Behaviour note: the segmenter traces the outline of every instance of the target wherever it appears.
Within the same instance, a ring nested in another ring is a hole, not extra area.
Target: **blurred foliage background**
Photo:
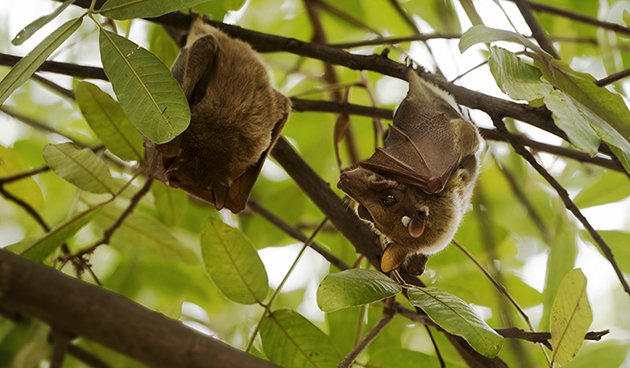
[[[455,237],[509,290],[539,331],[549,331],[549,312],[562,276],[575,267],[581,267],[588,280],[588,295],[594,313],[590,330],[612,330],[601,342],[587,342],[570,366],[630,367],[630,340],[629,297],[587,233],[566,209],[554,190],[505,143],[487,140],[482,153],[482,167],[472,205]],[[243,349],[263,311],[259,305],[242,305],[225,298],[210,279],[201,261],[199,235],[203,220],[210,216],[237,227],[255,245],[266,267],[271,289],[276,289],[302,245],[250,209],[237,216],[220,211],[156,181],[148,193],[107,244],[99,247],[90,258],[93,272],[104,287]],[[416,30],[404,21],[394,4],[401,6],[422,34],[436,35],[429,40],[355,47],[348,50],[362,54],[378,53],[389,46],[391,59],[401,61],[408,56],[431,71],[439,70],[450,81],[489,58],[483,43],[461,54],[457,48],[459,35],[472,25],[463,6],[473,6],[487,26],[510,29],[506,15],[523,35],[530,33],[512,1],[425,0],[419,1],[348,0],[340,2],[321,1],[318,16],[330,44],[415,35]],[[41,153],[46,144],[69,141],[92,147],[101,143],[84,119],[75,101],[32,79],[19,88],[0,109],[0,178],[46,165]],[[539,151],[536,158],[560,181],[612,249],[622,271],[630,274],[630,187],[625,174]],[[350,87],[348,102],[394,109],[407,91],[404,82],[372,72],[360,72],[336,66],[337,85],[323,79],[324,63],[284,52],[262,54],[276,88],[287,96],[328,101],[333,93],[361,83],[369,88]],[[325,314],[314,303],[317,286],[326,273],[338,271],[311,249],[307,251],[274,303],[272,309],[289,308],[302,314],[327,334],[343,357],[379,318],[382,306],[358,307]],[[597,79],[630,67],[630,41],[626,35],[547,12],[535,12],[536,18],[553,40],[562,60],[578,71],[588,73]],[[422,281],[452,293],[475,306],[491,327],[526,327],[525,322],[468,257],[453,246],[431,257]],[[212,0],[193,10],[252,30],[311,41],[314,29],[304,3],[297,0]],[[4,188],[31,205],[52,228],[74,217],[77,213],[104,200],[106,196],[81,191],[49,170]],[[434,348],[425,328],[397,315],[359,357],[357,367],[412,367],[424,360],[437,365]],[[339,173],[334,151],[336,115],[316,112],[293,112],[283,133],[312,168],[335,189]],[[308,236],[324,216],[278,165],[269,160],[250,198]],[[43,366],[49,355],[48,326],[33,320],[21,325],[0,318],[0,366],[29,367]],[[4,3],[0,15],[0,53],[24,55],[54,29],[50,24],[19,48],[9,43],[19,29],[58,5],[50,0]],[[66,242],[72,253],[92,244],[128,205],[130,197],[141,187],[142,178],[137,179]],[[162,26],[140,20],[117,21],[118,30],[170,65],[179,49]],[[7,245],[41,237],[45,232],[24,209],[5,199],[0,200],[0,245]],[[626,0],[551,0],[544,4],[629,27],[630,2]],[[51,58],[75,64],[100,66],[95,25],[86,22]],[[546,365],[539,347],[526,341],[508,340],[499,356],[513,367],[537,367]],[[359,260],[352,245],[331,226],[326,226],[315,240],[350,266]],[[506,99],[485,63],[454,82],[470,89]],[[373,118],[350,116],[350,125],[360,160],[368,157],[374,150]],[[131,179],[136,171],[134,162],[123,162],[106,151],[101,151],[118,186]],[[81,338],[78,343],[113,366],[138,366],[137,362]],[[535,139],[558,146],[576,148],[550,134],[515,121],[510,127]],[[433,334],[448,366],[463,366],[461,359],[440,333]],[[40,74],[71,91],[78,80],[58,74]],[[482,128],[492,126],[485,112],[470,110],[471,119]],[[607,87],[627,100],[630,83],[622,80]],[[56,26],[81,12],[72,5],[53,22]],[[341,143],[342,169],[352,164],[346,145]],[[91,81],[111,94],[111,86],[101,81]],[[68,356],[65,367],[84,366]],[[254,341],[253,352],[263,357],[259,340]],[[74,276],[73,267],[68,263],[60,270]],[[515,52],[520,48],[500,41],[499,45]],[[88,282],[96,282],[87,271],[81,277]],[[45,262],[60,268],[53,255]],[[11,68],[0,66],[0,78]]]

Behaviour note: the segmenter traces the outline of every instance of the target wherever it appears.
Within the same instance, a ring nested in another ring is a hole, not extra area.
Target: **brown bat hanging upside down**
[[[385,250],[381,260],[381,268],[384,273],[395,270],[413,254],[433,254],[447,246],[453,238],[469,203],[478,172],[479,163],[476,155],[480,140],[477,128],[461,115],[453,97],[435,86],[423,81],[411,67],[407,74],[409,92],[397,109],[382,148],[377,148],[375,153],[368,159],[360,162],[357,168],[342,172],[338,186],[358,203],[358,213],[360,217],[372,223],[384,239]]]
[[[191,123],[187,130],[170,142],[157,145],[145,140],[148,171],[150,176],[184,190],[215,205],[218,210],[225,207],[236,213],[244,209],[255,181],[271,148],[279,136],[290,109],[290,100],[271,87],[266,71],[257,55],[248,44],[232,38],[215,28],[203,23],[202,18],[197,18],[191,26],[186,45],[181,51],[171,70],[174,77],[181,85],[191,107]]]

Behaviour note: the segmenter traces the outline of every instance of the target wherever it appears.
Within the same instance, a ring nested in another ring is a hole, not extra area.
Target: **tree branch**
[[[380,55],[366,55],[352,54],[339,49],[320,44],[312,43],[250,30],[236,26],[205,19],[207,23],[223,31],[229,35],[249,43],[259,52],[272,52],[283,51],[323,61],[332,64],[341,65],[354,70],[367,70],[404,80],[407,68],[404,64],[398,63]],[[420,76],[452,94],[460,104],[476,109],[508,116],[533,125],[565,139],[566,135],[554,125],[550,111],[543,107],[532,107],[526,104],[516,103],[467,89],[450,83],[426,71],[419,71]],[[171,13],[166,15],[148,20],[157,23],[187,30],[193,17],[180,13]],[[90,0],[76,0],[74,4],[85,8],[89,7]],[[96,0],[98,10],[105,0]]]
[[[532,1],[528,1],[529,4],[532,10],[556,15],[580,22],[592,25],[626,35],[630,35],[630,28],[614,23],[603,21],[571,11]]]
[[[531,31],[533,36],[541,47],[544,50],[551,55],[556,59],[559,59],[559,55],[553,46],[550,40],[530,10],[530,6],[527,0],[514,0],[514,2],[518,8],[521,14],[528,25]]]
[[[200,333],[176,321],[148,309],[130,300],[102,288],[81,281],[59,272],[52,268],[26,260],[6,250],[0,249],[0,272],[2,282],[0,286],[0,306],[14,310],[37,319],[68,333],[84,337],[105,345],[145,364],[157,367],[172,367],[176,366],[197,367],[273,367],[273,364],[242,352],[218,340]]]
[[[578,220],[586,229],[589,233],[604,255],[611,264],[625,292],[630,295],[630,287],[625,279],[624,275],[614,258],[612,251],[606,243],[592,226],[573,202],[568,193],[554,177],[537,162],[532,154],[521,144],[517,140],[510,138],[510,142],[515,151],[527,161],[556,191],[566,207]],[[493,116],[493,121],[498,130],[508,135],[507,129],[501,117],[497,116]]]

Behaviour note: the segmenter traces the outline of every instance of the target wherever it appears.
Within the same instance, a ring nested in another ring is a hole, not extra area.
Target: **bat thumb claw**
[[[388,273],[396,269],[405,261],[407,254],[406,250],[400,246],[392,242],[385,250],[381,259],[380,267],[383,272]]]

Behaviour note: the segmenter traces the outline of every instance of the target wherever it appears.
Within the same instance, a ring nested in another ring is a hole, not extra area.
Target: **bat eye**
[[[397,203],[397,200],[395,196],[391,194],[388,194],[382,198],[382,203],[387,207],[391,206]]]

